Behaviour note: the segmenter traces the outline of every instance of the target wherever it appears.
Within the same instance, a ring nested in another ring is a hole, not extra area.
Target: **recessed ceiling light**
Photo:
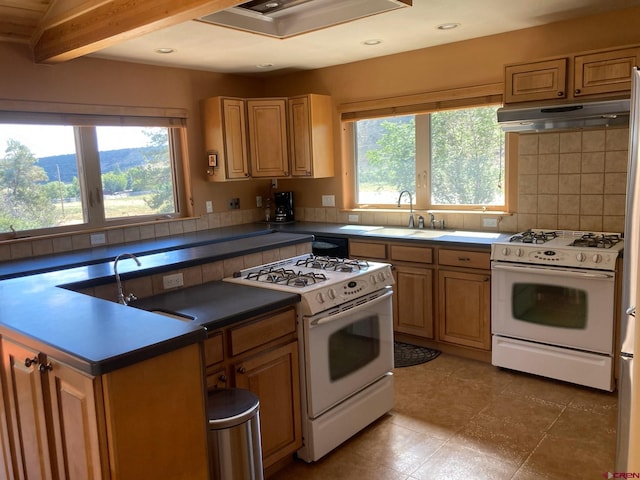
[[[459,27],[460,25],[460,23],[445,23],[437,26],[436,28],[440,30],[451,30]]]
[[[371,46],[378,45],[382,43],[382,40],[378,39],[370,39],[362,42],[364,45]]]
[[[155,50],[156,53],[163,54],[167,54],[174,53],[176,50],[172,48],[168,47],[162,47],[164,48],[159,48]]]
[[[274,64],[270,63],[263,63],[265,64],[260,64],[256,65],[256,67],[262,69],[266,69],[273,68],[274,66]]]

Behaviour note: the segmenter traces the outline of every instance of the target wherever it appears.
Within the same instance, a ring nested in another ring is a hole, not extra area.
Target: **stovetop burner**
[[[512,236],[509,240],[511,242],[525,243],[536,244],[541,244],[554,239],[559,236],[558,232],[554,231],[547,231],[549,232],[528,230]]]
[[[587,233],[582,236],[574,240],[569,246],[593,248],[610,248],[622,240],[619,234],[603,234]]]
[[[296,271],[292,269],[274,267],[270,267],[247,273],[246,279],[262,282],[287,285],[300,288],[328,280],[325,274],[320,273]]]
[[[309,256],[311,257],[301,259],[296,262],[296,266],[308,267],[308,268],[342,272],[352,272],[366,269],[369,267],[369,263],[365,260],[349,259],[325,256]]]

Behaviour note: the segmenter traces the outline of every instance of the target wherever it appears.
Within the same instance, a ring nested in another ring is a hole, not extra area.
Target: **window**
[[[356,121],[354,126],[356,171],[355,202],[358,206],[383,206],[397,203],[400,191],[410,190],[418,207],[444,209],[463,208],[502,209],[505,205],[505,136],[496,122],[496,107],[484,106],[471,108],[446,110],[425,114],[363,119]]]
[[[54,121],[47,115],[29,114],[15,123],[6,122],[10,115],[0,111],[0,237],[9,237],[22,234],[29,235],[107,226],[180,215],[180,208],[176,165],[180,163],[181,128],[167,126],[164,118],[157,121],[144,119],[141,126],[135,125],[139,120],[133,119],[118,127],[107,123],[123,123],[121,117],[116,121],[109,119],[92,119],[96,125],[61,125],[58,118]]]

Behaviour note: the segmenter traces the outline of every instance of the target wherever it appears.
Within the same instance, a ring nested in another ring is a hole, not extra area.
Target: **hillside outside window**
[[[427,209],[479,209],[496,210],[505,208],[505,136],[496,122],[496,107],[484,106],[471,108],[447,110],[423,114],[369,118],[356,121],[354,126],[356,175],[355,200],[357,207],[379,207],[392,206],[397,203],[399,191],[410,190],[418,208]]]
[[[124,224],[179,214],[175,174],[176,152],[175,144],[180,128],[148,125],[142,126],[80,126],[26,123],[0,123],[0,237],[9,238],[13,236],[32,235],[77,229],[81,227],[94,228],[114,224]]]

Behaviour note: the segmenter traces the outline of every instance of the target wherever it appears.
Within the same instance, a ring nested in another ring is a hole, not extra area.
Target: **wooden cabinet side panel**
[[[281,347],[252,357],[235,366],[235,386],[250,390],[258,396],[260,403],[261,436],[264,468],[267,468],[296,451],[302,445],[298,358],[297,342],[292,342]]]
[[[105,413],[112,477],[121,480],[138,480],[142,478],[208,480],[208,460],[204,380],[201,349],[200,344],[195,344],[103,375],[103,386],[105,401]]]
[[[289,175],[286,115],[286,103],[284,99],[272,99],[268,100],[247,100],[248,115],[251,173],[251,177],[277,177]]]
[[[439,273],[439,318],[440,322],[439,339],[443,341],[484,349],[490,349],[491,342],[490,333],[490,276],[486,274],[467,273],[442,270]]]
[[[309,96],[311,103],[311,131],[312,147],[313,175],[315,178],[326,177],[331,177],[335,175],[334,152],[333,109],[333,103],[330,96],[310,94]]]
[[[101,454],[99,419],[99,411],[98,402],[102,400],[95,395],[101,393],[98,380],[84,375],[62,364],[52,361],[52,369],[49,373],[49,391],[52,409],[53,430],[56,448],[58,474],[59,478],[70,480],[95,480],[109,477],[108,464]]]
[[[396,284],[394,288],[394,329],[399,332],[431,339],[434,338],[433,270],[400,266],[396,266],[394,273]]]
[[[505,103],[512,103],[539,100],[561,99],[566,97],[567,58],[510,66],[505,67]]]
[[[38,353],[4,339],[2,341],[4,370],[9,404],[9,414],[16,459],[15,471],[19,479],[52,479],[51,456],[47,428],[42,380],[37,363],[30,366],[25,366],[25,359],[38,358]]]

